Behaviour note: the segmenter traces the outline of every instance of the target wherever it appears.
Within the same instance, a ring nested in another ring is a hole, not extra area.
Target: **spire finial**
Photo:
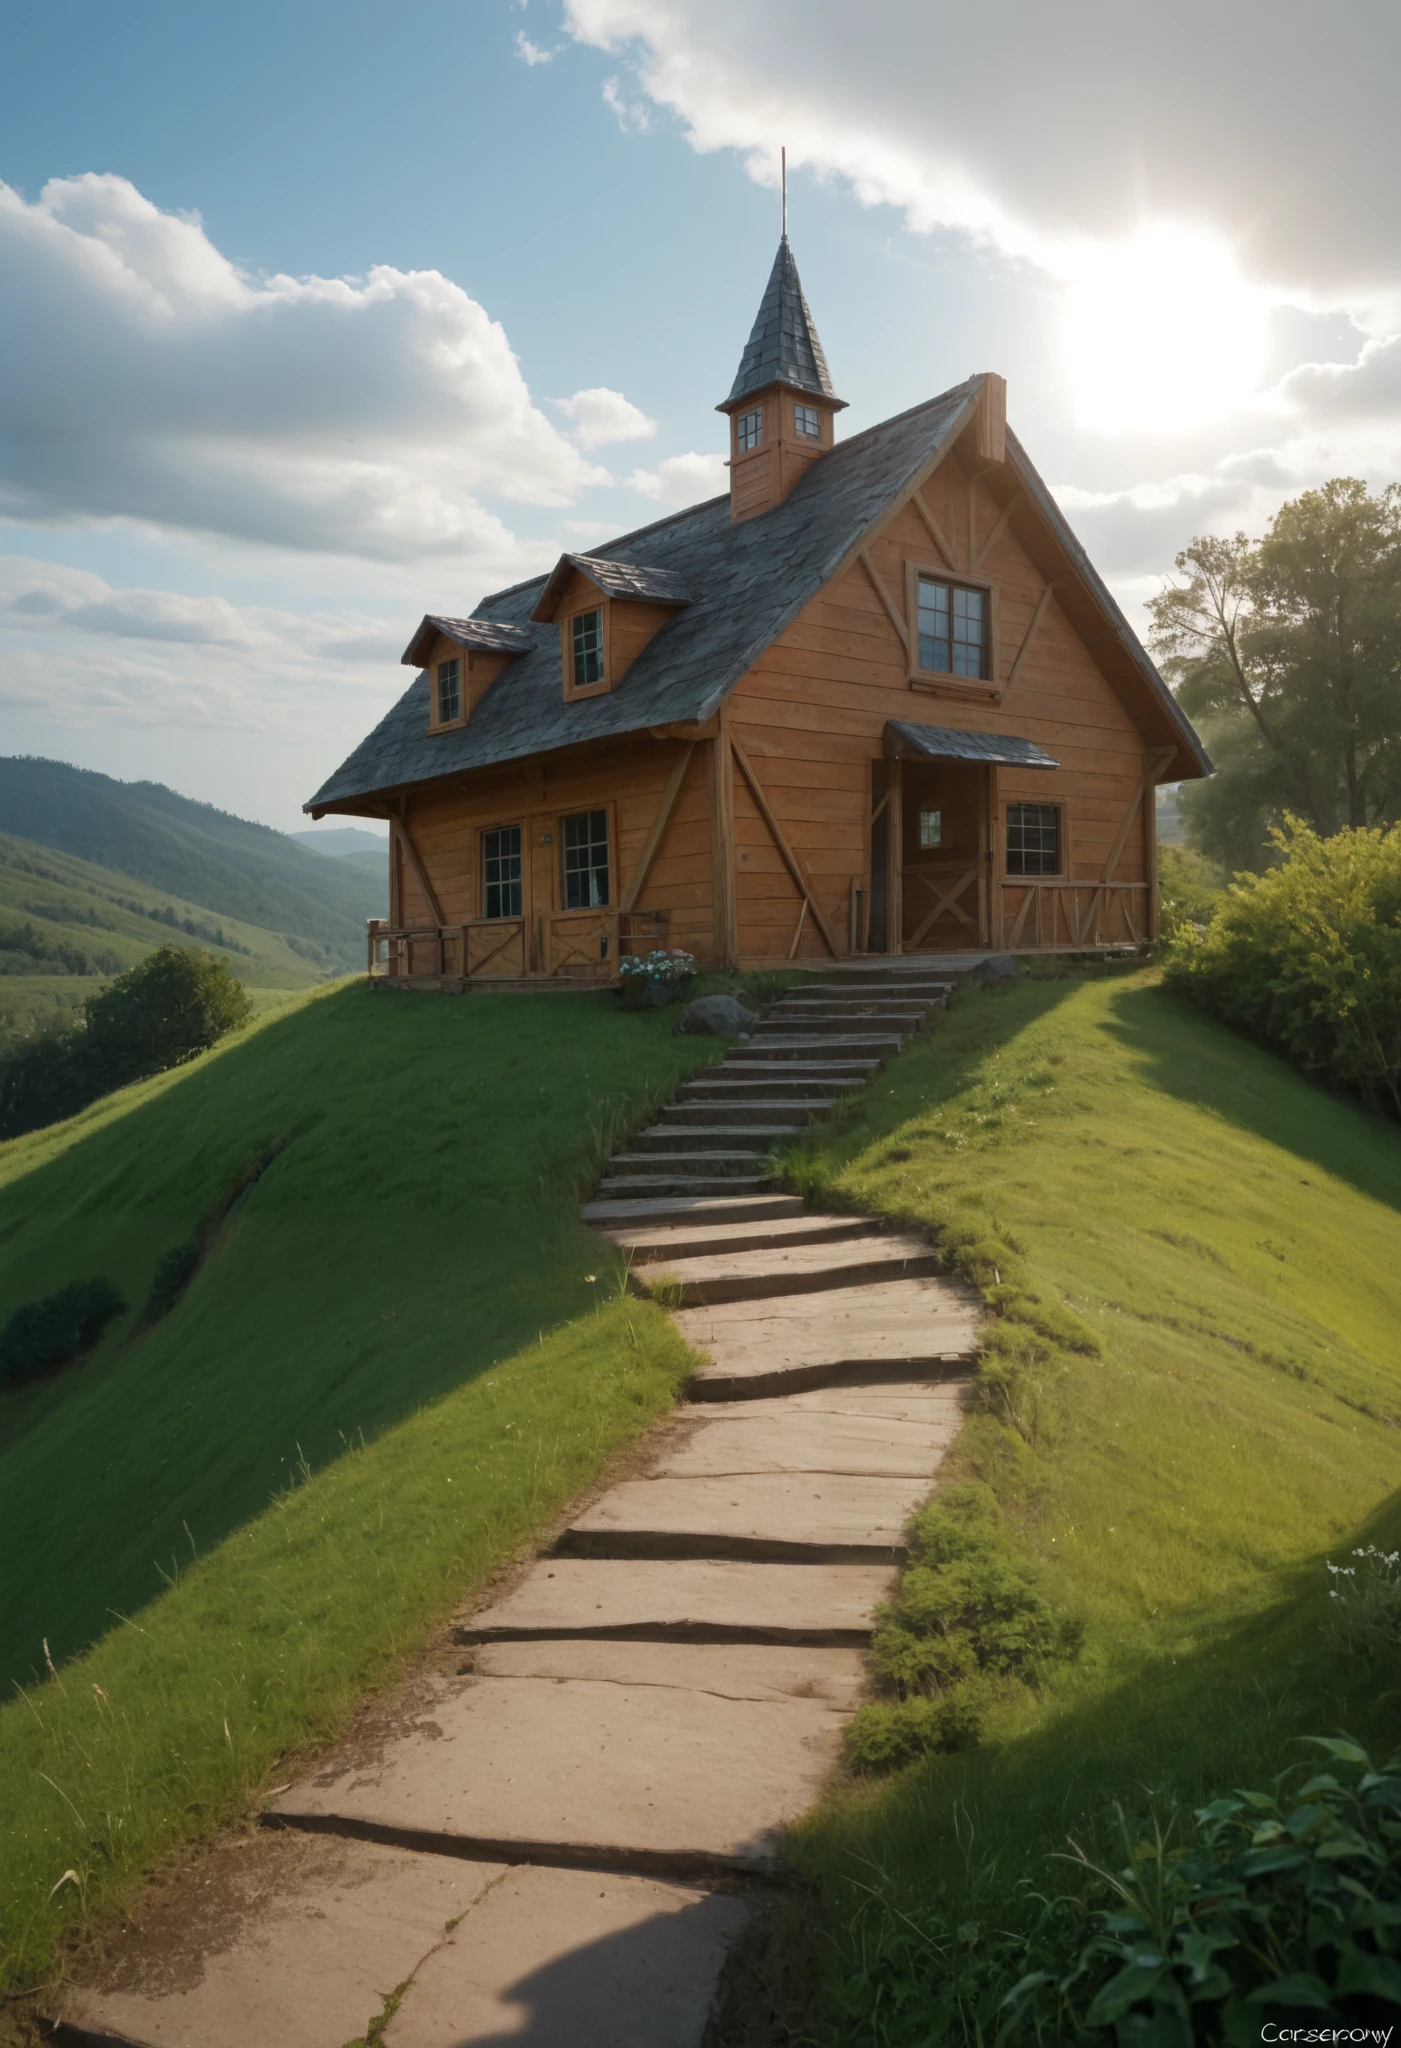
[[[786,240],[787,230],[786,164],[786,146],[781,146],[781,208],[782,236]]]

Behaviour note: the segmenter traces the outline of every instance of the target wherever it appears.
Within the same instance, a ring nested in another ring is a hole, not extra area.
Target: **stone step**
[[[678,1427],[666,1436],[647,1478],[734,1478],[781,1473],[899,1478],[920,1482],[927,1489],[962,1424],[967,1382],[885,1386],[869,1392],[827,1388],[770,1399],[707,1404],[681,1410]]]
[[[806,1472],[751,1475],[640,1479],[621,1482],[585,1512],[558,1538],[556,1554],[573,1558],[730,1559],[775,1563],[900,1563],[905,1555],[904,1535],[909,1518],[931,1490],[932,1473],[894,1477]]]
[[[970,1370],[976,1355],[981,1305],[971,1293],[944,1278],[916,1277],[824,1292],[819,1296],[796,1294],[679,1310],[675,1319],[688,1345],[707,1356],[690,1381],[687,1392],[694,1401],[765,1397],[801,1388],[878,1381],[946,1378]]]
[[[723,1125],[736,1126],[753,1124],[803,1126],[832,1106],[832,1097],[809,1094],[795,1098],[775,1100],[723,1093],[717,1090],[715,1099],[672,1102],[662,1113],[661,1127]]]
[[[767,1055],[753,1059],[747,1058],[748,1047],[736,1052],[721,1065],[709,1070],[716,1086],[729,1084],[770,1087],[781,1093],[802,1092],[815,1086],[820,1089],[860,1090],[882,1069],[879,1059],[810,1058],[779,1061]]]
[[[749,1043],[754,1043],[768,1037],[800,1034],[817,1036],[850,1035],[863,1027],[898,1032],[902,1038],[917,1032],[923,1020],[924,1012],[905,1007],[896,1012],[877,1012],[865,1005],[849,1010],[812,1005],[788,1011],[777,1007],[754,1027]]]
[[[762,1059],[810,1061],[823,1058],[860,1059],[879,1063],[898,1054],[904,1042],[902,1034],[882,1032],[813,1034],[793,1032],[760,1034],[756,1032],[745,1045],[743,1055],[746,1062]]]
[[[939,999],[906,994],[875,997],[858,992],[847,995],[809,995],[784,997],[767,1012],[767,1016],[817,1017],[842,1016],[884,1018],[902,1014],[924,1015],[940,1005]]]
[[[674,1145],[665,1150],[655,1146],[615,1155],[609,1179],[641,1173],[665,1174],[671,1177],[694,1175],[713,1177],[753,1175],[767,1170],[768,1163],[764,1151],[750,1147],[692,1146]]]
[[[876,1283],[933,1275],[940,1270],[940,1257],[924,1239],[911,1235],[883,1235],[872,1238],[854,1234],[832,1241],[695,1256],[660,1257],[630,1276],[638,1292],[661,1292],[669,1302],[688,1308],[863,1287]]]
[[[537,1561],[521,1584],[489,1606],[462,1618],[452,1632],[459,1643],[594,1637],[618,1640],[713,1642],[822,1643],[859,1647],[870,1639],[876,1606],[890,1594],[891,1567],[864,1565],[802,1566],[707,1560],[606,1560],[554,1558]]]
[[[733,1148],[753,1147],[752,1153],[742,1155],[761,1159],[771,1143],[791,1135],[791,1126],[782,1122],[751,1125],[714,1125],[658,1124],[636,1135],[632,1141],[637,1157],[658,1153],[711,1152],[728,1155]],[[741,1156],[737,1149],[732,1156]]]
[[[772,1186],[772,1172],[723,1174],[692,1170],[684,1172],[642,1172],[609,1176],[600,1184],[600,1197],[607,1202],[668,1199],[687,1200],[722,1196],[727,1192],[756,1195]]]
[[[801,1219],[805,1214],[805,1204],[799,1195],[757,1194],[728,1200],[708,1197],[619,1200],[596,1200],[582,1207],[581,1220],[607,1233],[669,1225],[715,1226],[751,1222],[757,1225],[779,1219]]]
[[[682,1222],[668,1226],[655,1223],[602,1226],[603,1233],[638,1264],[733,1251],[880,1237],[885,1227],[879,1219],[805,1213],[721,1222]]]
[[[382,1733],[324,1759],[263,1816],[265,1824],[343,1834],[436,1852],[433,1861],[465,1857],[685,1878],[779,1870],[782,1833],[812,1804],[838,1753],[842,1726],[862,1694],[863,1664],[855,1648],[577,1640],[496,1643],[476,1652],[470,1674],[425,1677],[396,1706]]]
[[[781,1000],[835,999],[846,1000],[868,993],[876,1000],[905,999],[935,1004],[946,1001],[953,988],[952,982],[916,975],[893,982],[868,976],[854,977],[844,981],[835,976],[810,984],[804,984],[787,992]]]
[[[853,1075],[839,1069],[837,1063],[831,1063],[831,1073],[793,1076],[773,1072],[771,1062],[753,1077],[737,1073],[734,1066],[727,1062],[700,1079],[684,1083],[678,1092],[677,1104],[697,1104],[724,1101],[738,1102],[765,1097],[769,1099],[821,1097],[828,1104],[836,1097],[858,1091],[865,1083],[869,1073]]]

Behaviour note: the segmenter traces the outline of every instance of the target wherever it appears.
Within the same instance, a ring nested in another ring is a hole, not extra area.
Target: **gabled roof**
[[[639,561],[675,576],[692,598],[638,653],[620,684],[607,695],[564,701],[557,627],[531,622],[548,580],[544,575],[484,598],[473,621],[508,625],[529,639],[529,647],[487,691],[465,727],[429,735],[429,680],[424,673],[305,806],[311,811],[569,746],[645,732],[655,726],[704,721],[823,585],[855,559],[858,550],[972,420],[984,380],[976,378],[840,443],[806,470],[785,500],[760,516],[732,524],[728,494],[695,506],[598,549],[587,559],[623,568]],[[1083,589],[1082,607],[1118,645],[1186,759],[1206,774],[1211,768],[1201,744],[1011,432],[1006,434],[1007,461],[1044,520],[1059,558],[1072,561]]]
[[[666,568],[605,558],[565,553],[551,573],[530,616],[534,622],[548,622],[556,617],[559,605],[575,571],[583,573],[607,597],[624,600],[645,601],[681,606],[692,601],[678,573]]]
[[[826,398],[841,408],[846,403],[836,399],[821,342],[804,295],[786,232],[781,241],[761,304],[729,396],[717,410],[728,412],[749,396],[776,382]]]
[[[912,753],[930,758],[977,761],[1017,767],[1055,769],[1061,764],[1037,744],[1025,738],[927,726],[893,719],[886,724],[885,751],[893,759]]]
[[[422,667],[439,637],[445,637],[470,650],[514,655],[526,651],[533,643],[530,634],[519,626],[486,619],[461,619],[426,614],[401,658],[401,664]]]

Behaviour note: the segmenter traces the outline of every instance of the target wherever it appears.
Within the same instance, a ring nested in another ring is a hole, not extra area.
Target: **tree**
[[[1212,780],[1183,790],[1183,810],[1191,837],[1200,848],[1238,867],[1259,868],[1272,858],[1270,833],[1293,814],[1326,838],[1345,828],[1394,823],[1401,814],[1401,489],[1393,485],[1375,496],[1356,478],[1334,480],[1283,506],[1263,539],[1199,537],[1176,558],[1182,582],[1170,584],[1150,604],[1153,644],[1186,712],[1200,728],[1219,771]]]

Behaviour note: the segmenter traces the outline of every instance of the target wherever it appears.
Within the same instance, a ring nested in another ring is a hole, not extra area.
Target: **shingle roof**
[[[782,238],[764,295],[729,396],[719,410],[729,411],[744,398],[777,381],[837,402],[824,354],[802,287],[786,233]]]
[[[897,756],[903,752],[913,751],[931,758],[977,761],[1020,767],[1055,769],[1061,764],[1040,746],[1024,738],[941,728],[893,720],[886,723],[887,753]]]
[[[564,554],[549,577],[531,616],[535,621],[548,621],[554,617],[559,603],[574,571],[582,571],[606,596],[627,600],[641,600],[680,605],[688,604],[691,600],[682,577],[674,570],[644,564],[583,555]]]
[[[444,636],[471,650],[514,654],[526,651],[533,643],[529,632],[517,625],[486,619],[465,619],[426,614],[400,661],[417,666],[425,659],[437,637]]]
[[[529,646],[488,689],[466,726],[430,736],[428,677],[423,673],[305,806],[308,811],[577,744],[708,718],[767,647],[853,554],[869,530],[903,497],[920,473],[966,424],[983,380],[976,378],[840,443],[806,470],[783,502],[761,515],[733,525],[728,496],[719,497],[617,539],[588,558],[593,564],[646,565],[676,577],[692,598],[634,659],[621,683],[610,694],[564,702],[557,627],[530,622],[548,578],[543,575],[484,598],[469,625],[488,622],[520,634]],[[1007,433],[1008,458],[1189,755],[1211,772],[1199,741],[1011,432]]]

